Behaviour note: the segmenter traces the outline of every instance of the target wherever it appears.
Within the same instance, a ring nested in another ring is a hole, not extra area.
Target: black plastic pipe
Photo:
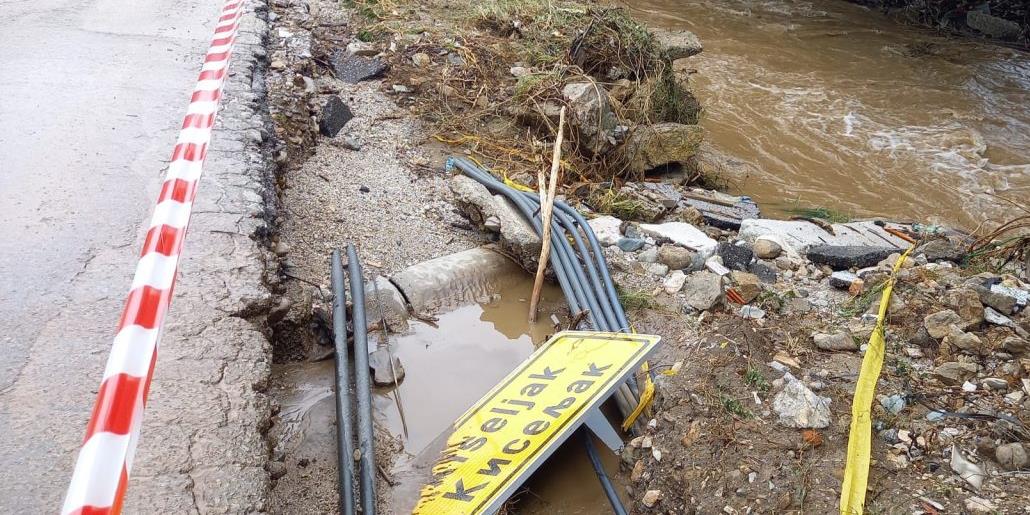
[[[331,254],[331,279],[333,294],[333,328],[335,351],[335,372],[339,490],[339,513],[346,515],[353,515],[355,511],[353,492],[353,461],[349,362],[347,346],[346,303],[343,269],[338,249]]]
[[[595,447],[589,432],[585,429],[581,428],[579,431],[582,441],[593,468],[597,476],[607,498],[612,507],[613,511],[616,515],[626,515],[627,513],[610,479],[607,475],[601,462],[600,457]]]
[[[355,379],[355,391],[357,399],[357,440],[360,453],[360,484],[362,515],[374,515],[376,510],[375,478],[376,474],[372,409],[368,343],[367,342],[367,319],[365,311],[365,302],[363,272],[356,250],[352,244],[347,244],[348,272],[352,305]]]

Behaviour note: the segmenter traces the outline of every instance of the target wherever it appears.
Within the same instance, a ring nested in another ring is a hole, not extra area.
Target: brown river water
[[[945,38],[919,28],[898,24],[877,12],[840,1],[719,1],[633,0],[627,3],[635,17],[655,27],[691,30],[701,38],[705,52],[676,64],[695,71],[689,79],[705,110],[702,121],[713,158],[731,182],[734,192],[752,196],[768,215],[782,214],[795,206],[829,208],[854,217],[885,216],[903,220],[932,221],[973,229],[987,218],[1012,218],[1017,209],[991,195],[999,195],[1025,206],[1030,204],[1030,54],[978,41]]]

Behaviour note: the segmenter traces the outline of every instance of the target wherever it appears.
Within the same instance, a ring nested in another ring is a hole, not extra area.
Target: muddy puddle
[[[532,325],[526,320],[532,280],[528,276],[512,281],[485,302],[458,306],[440,315],[431,323],[412,319],[407,333],[390,335],[390,348],[405,366],[405,376],[399,388],[376,388],[373,400],[377,425],[394,437],[395,442],[377,441],[377,446],[391,447],[393,467],[383,471],[393,485],[388,494],[389,513],[410,513],[454,420],[516,366],[523,362],[555,329],[555,320],[567,318],[563,297],[558,287],[546,284],[542,297],[539,321]],[[335,416],[332,360],[276,365],[273,389],[281,408],[274,434],[276,443],[275,454],[284,458],[288,470],[275,490],[275,511],[288,512],[316,507],[332,511],[336,504],[336,471]],[[610,509],[583,449],[573,440],[558,451],[515,498],[509,512],[536,514],[581,514],[604,513]],[[617,457],[598,443],[605,466],[614,479],[618,468]],[[377,345],[379,334],[370,334],[370,346]]]
[[[691,86],[705,109],[701,124],[723,170],[739,193],[753,196],[768,214],[786,214],[794,205],[823,206],[851,216],[885,216],[926,221],[934,219],[972,229],[987,217],[1012,217],[1014,207],[991,196],[996,193],[1026,206],[1030,191],[1030,57],[1023,52],[978,41],[945,38],[915,27],[901,25],[873,11],[840,1],[767,1],[723,0],[687,3],[676,0],[629,0],[628,4],[636,17],[655,27],[692,30],[703,40],[704,52],[677,65],[698,71],[690,75]]]

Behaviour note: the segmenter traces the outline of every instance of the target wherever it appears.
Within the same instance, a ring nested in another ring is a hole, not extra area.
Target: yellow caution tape
[[[649,373],[649,364],[645,361],[641,367],[644,377],[645,385],[640,397],[638,404],[631,414],[624,420],[621,427],[623,431],[628,431],[633,425],[637,419],[651,403],[653,401],[655,388]]]
[[[875,387],[881,372],[885,348],[884,333],[885,317],[898,271],[915,245],[912,245],[897,261],[882,293],[876,325],[870,337],[855,390],[852,407],[852,417],[848,442],[847,459],[840,500],[840,514],[862,514],[867,486],[871,446],[871,407],[875,391]]]
[[[527,186],[517,182],[513,180],[508,177],[507,173],[503,173],[503,182],[508,186],[521,191],[532,193],[536,191]]]

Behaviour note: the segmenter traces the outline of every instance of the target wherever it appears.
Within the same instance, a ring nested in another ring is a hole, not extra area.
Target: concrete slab
[[[752,242],[759,237],[770,235],[779,237],[787,245],[798,252],[805,253],[810,247],[818,245],[889,247],[902,250],[910,246],[908,242],[884,230],[884,228],[871,221],[853,222],[841,224],[832,224],[832,233],[819,225],[806,221],[759,219],[742,220],[739,236],[743,239]],[[908,228],[899,224],[888,224],[889,227]]]

